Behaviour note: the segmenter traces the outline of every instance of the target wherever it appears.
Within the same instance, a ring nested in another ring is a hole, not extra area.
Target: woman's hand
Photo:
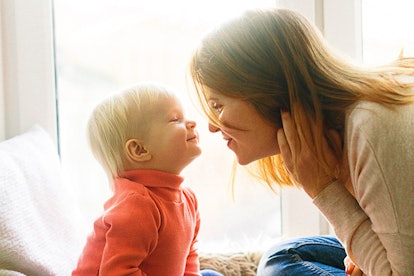
[[[314,155],[307,143],[300,138],[297,131],[294,126],[291,116],[288,112],[282,110],[281,115],[283,128],[278,130],[277,137],[281,153],[283,160],[293,179],[296,183],[303,187],[306,193],[312,198],[316,197],[319,193],[335,180],[335,178],[325,173],[316,157]],[[332,169],[332,172],[338,166],[339,162],[336,157],[326,138],[321,141],[317,141],[321,144],[329,165]],[[312,121],[310,125],[305,124],[302,126],[305,137],[312,137],[315,130],[315,123]],[[334,130],[329,130],[328,133],[330,139],[338,146],[342,143],[338,132]],[[297,155],[297,162],[296,167],[294,167],[293,160],[293,155]]]
[[[353,263],[351,259],[347,256],[344,260],[345,270],[346,275],[351,276],[365,276],[365,274]]]

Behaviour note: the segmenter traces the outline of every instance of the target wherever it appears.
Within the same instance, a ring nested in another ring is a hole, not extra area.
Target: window
[[[229,182],[234,158],[219,136],[208,133],[207,122],[193,106],[187,96],[185,80],[186,66],[193,47],[200,37],[208,28],[234,13],[246,8],[253,7],[275,6],[274,0],[193,1],[189,0],[173,1],[163,0],[153,1],[117,0],[106,1],[92,0],[54,0],[55,26],[60,141],[62,162],[66,172],[66,176],[77,188],[79,199],[88,221],[92,224],[93,219],[100,213],[104,201],[109,197],[110,193],[105,175],[99,165],[93,158],[87,145],[85,131],[86,122],[92,109],[98,101],[109,94],[140,81],[155,81],[164,83],[177,89],[191,117],[197,120],[204,153],[183,172],[185,183],[194,189],[198,196],[202,221],[200,236],[202,250],[211,251],[237,250],[258,246],[281,235],[280,198],[263,185],[257,183],[241,169],[238,170],[233,198]]]
[[[414,37],[412,29],[414,25],[414,19],[413,14],[414,6],[414,2],[403,0],[387,1],[389,0],[362,0],[362,23],[363,45],[363,60],[365,64],[381,65],[395,60],[403,49],[404,56],[409,56],[414,57]]]
[[[33,1],[2,0],[0,4],[2,25],[1,32],[2,42],[1,49],[3,57],[0,63],[2,73],[0,93],[0,139],[8,138],[23,132],[35,123],[42,125],[55,137],[56,128],[53,91],[54,91],[51,2],[55,5],[56,40],[60,126],[63,164],[67,168],[68,180],[78,187],[79,197],[87,218],[91,219],[99,212],[108,192],[99,168],[89,154],[89,150],[85,144],[84,123],[95,100],[137,80],[137,76],[151,78],[143,73],[157,71],[156,78],[164,74],[167,82],[175,86],[174,81],[184,81],[175,75],[184,66],[179,64],[174,68],[174,74],[165,74],[165,55],[158,55],[156,61],[137,70],[131,67],[140,65],[129,62],[131,55],[141,53],[137,50],[129,54],[126,49],[137,49],[122,42],[114,35],[124,29],[114,17],[115,12],[126,18],[137,10],[147,11],[150,7],[134,7],[139,1],[83,1],[75,0]],[[345,52],[359,51],[363,47],[364,62],[377,64],[393,60],[404,46],[406,56],[414,56],[413,39],[411,28],[414,24],[412,15],[413,5],[411,1],[357,0],[344,1],[340,0],[278,0],[278,4],[296,9],[323,26],[325,35],[338,48],[344,47]],[[204,163],[210,168],[203,175],[223,173],[223,177],[199,186],[197,191],[204,207],[202,207],[203,224],[212,226],[211,241],[218,237],[218,241],[233,233],[229,231],[230,225],[237,225],[237,233],[247,225],[256,225],[264,230],[241,234],[251,242],[256,243],[255,238],[263,233],[276,237],[280,234],[280,224],[279,199],[255,183],[239,183],[246,178],[243,174],[237,178],[235,199],[233,203],[227,186],[229,171],[226,167],[220,172],[212,171],[215,165],[212,161]],[[282,193],[283,219],[283,235],[319,234],[326,226],[319,226],[317,211],[308,212],[314,206],[306,196],[296,190]],[[183,44],[189,46],[197,40],[201,33],[194,30],[195,25],[208,26],[200,12],[205,10],[212,21],[219,21],[227,12],[249,6],[248,0],[238,1],[221,1],[218,8],[210,0],[201,5],[189,2],[196,9],[180,8],[181,15],[169,20],[172,24],[185,14],[193,15],[186,19],[187,24],[182,28],[184,32],[190,32],[193,39],[186,40]],[[212,143],[214,150],[205,150],[203,156],[188,168],[195,171],[203,167],[202,159],[209,160],[209,154],[216,162],[218,154],[227,164],[232,162],[232,156],[217,137],[202,132],[203,144]],[[267,209],[266,217],[255,220],[244,215],[240,216],[233,210],[240,210],[256,215]],[[116,77],[108,75],[107,70],[112,59],[125,62],[123,66],[115,67]],[[362,38],[357,33],[361,31],[356,19],[363,20],[363,44],[351,42],[353,37]],[[214,190],[221,203],[216,203],[215,199],[207,197],[202,189]],[[164,14],[172,8],[169,0],[164,2],[155,1],[158,6],[167,5],[163,10]],[[257,193],[245,199],[240,193],[248,188]],[[236,222],[228,220],[224,223],[217,220],[216,213],[226,218],[236,217]],[[149,41],[148,37],[138,36],[136,31],[125,35],[137,36],[143,44]],[[251,5],[273,5],[272,1],[260,0]],[[205,131],[204,119],[197,118],[199,130]],[[167,40],[169,49],[176,43],[177,37]],[[270,221],[270,225],[262,226],[262,220]],[[182,84],[175,85],[184,92]],[[260,208],[260,212],[251,210],[255,207]],[[82,57],[76,52],[86,52]],[[98,60],[91,59],[99,53]],[[196,183],[190,177],[187,182]],[[76,148],[66,147],[72,143]],[[211,234],[204,233],[203,239]],[[184,61],[175,55],[177,61]],[[123,14],[122,7],[128,11]],[[127,21],[126,26],[133,28]],[[230,6],[222,8],[228,2]],[[113,13],[104,13],[112,9]],[[66,107],[61,104],[67,102]]]

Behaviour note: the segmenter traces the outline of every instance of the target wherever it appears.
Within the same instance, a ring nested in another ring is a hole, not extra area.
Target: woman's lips
[[[227,146],[230,147],[230,144],[232,140],[231,138],[227,138],[223,137],[224,140],[227,141]]]

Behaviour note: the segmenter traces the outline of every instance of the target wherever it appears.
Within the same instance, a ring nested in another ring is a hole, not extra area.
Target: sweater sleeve
[[[185,194],[187,198],[190,213],[191,213],[194,220],[194,229],[192,242],[189,249],[189,253],[187,257],[185,271],[184,276],[196,276],[200,275],[200,269],[198,249],[198,235],[200,227],[200,216],[198,208],[198,204],[197,199],[193,191],[187,187],[185,189]]]
[[[350,257],[367,275],[414,275],[414,171],[412,167],[414,163],[414,144],[406,139],[407,135],[414,137],[412,122],[414,117],[404,117],[397,112],[378,107],[365,106],[358,112],[354,112],[350,118],[347,138],[349,166],[351,179],[355,192],[355,198],[338,182],[333,183],[314,199],[314,202],[331,223],[338,237],[344,244]],[[406,110],[400,114],[414,114],[411,107],[404,107]]]
[[[146,194],[138,194],[134,193],[120,199],[111,207],[103,217],[103,223],[108,229],[106,236],[106,241],[102,257],[100,272],[101,275],[145,275],[140,268],[141,263],[152,251],[156,247],[158,238],[158,230],[160,219],[158,209],[150,197]]]

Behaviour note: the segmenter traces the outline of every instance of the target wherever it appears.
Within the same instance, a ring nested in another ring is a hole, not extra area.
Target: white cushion
[[[34,126],[30,131],[0,143],[0,275],[51,275],[70,275],[70,271],[74,268],[85,241],[86,229],[83,219],[70,186],[61,179],[61,166],[56,146],[48,134],[38,126]]]

